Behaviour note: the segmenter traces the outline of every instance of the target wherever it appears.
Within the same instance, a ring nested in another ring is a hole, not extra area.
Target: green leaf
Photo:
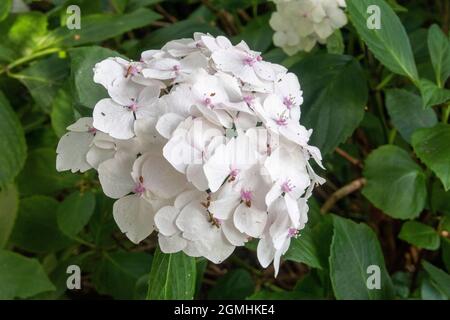
[[[48,278],[39,262],[35,259],[27,258],[15,253],[2,250],[0,250],[0,300],[3,300],[17,298],[28,298],[43,292],[56,290],[55,288]]]
[[[289,249],[284,256],[284,259],[306,264],[313,268],[328,269],[328,260],[333,232],[333,226],[331,218],[326,217],[312,228],[308,226],[300,232],[298,237],[292,239]]]
[[[440,239],[438,234],[434,228],[419,222],[415,221],[409,221],[404,223],[399,234],[399,238],[403,240],[420,248],[431,250],[437,250],[440,245]]]
[[[56,38],[56,41],[67,47],[84,45],[91,43],[100,42],[107,39],[122,35],[128,31],[146,26],[160,18],[160,15],[149,9],[142,8],[128,14],[104,14],[106,13],[83,16],[81,20],[81,29],[75,29],[71,30],[64,26],[57,29],[52,32],[52,37]]]
[[[59,203],[52,198],[41,196],[35,196],[22,199],[20,203],[19,211],[11,237],[11,242],[23,249],[31,252],[44,253],[58,250],[66,247],[71,244],[71,240],[66,237],[59,231],[57,223],[57,211]]]
[[[393,288],[391,280],[386,269],[382,251],[378,240],[374,232],[366,224],[358,224],[350,220],[335,216],[333,217],[334,229],[334,234],[331,247],[330,264],[330,274],[332,286],[337,299],[388,299],[393,297]],[[369,266],[378,266],[380,271],[380,289],[369,289],[367,285],[370,275],[375,276],[376,274],[367,271]]]
[[[244,27],[241,33],[236,36],[232,39],[233,43],[237,43],[243,40],[247,43],[250,48],[255,51],[264,52],[271,46],[273,33],[274,33],[269,24],[270,15],[266,15],[255,18]]]
[[[392,89],[387,91],[386,92],[386,106],[390,117],[393,124],[407,142],[411,143],[411,136],[414,131],[419,128],[425,128],[434,126],[438,122],[436,114],[433,109],[422,109],[422,100],[420,96],[403,89]]]
[[[95,195],[91,192],[87,192],[83,193],[76,191],[66,198],[59,206],[57,212],[57,220],[60,230],[69,237],[73,238],[84,228],[89,221],[95,209]]]
[[[71,76],[74,90],[74,94],[76,102],[92,110],[97,102],[102,99],[108,97],[106,89],[102,86],[100,84],[94,83],[93,78],[94,75],[93,70],[95,64],[109,57],[123,57],[118,53],[109,49],[96,46],[79,48],[70,50],[71,64],[72,75]]]
[[[0,21],[4,20],[9,14],[11,10],[13,0],[2,0],[4,1],[0,2]]]
[[[431,59],[435,73],[436,77],[436,82],[439,87],[444,87],[443,86],[450,75],[450,42],[447,36],[443,32],[437,25],[432,25],[428,31],[428,46],[430,54]]]
[[[154,300],[192,300],[195,292],[196,266],[195,259],[186,255],[182,252],[171,254],[163,254],[158,247],[155,253],[151,269],[149,280],[149,290],[147,295],[147,299]]]
[[[62,87],[57,93],[53,101],[51,109],[52,109],[50,117],[51,117],[51,123],[55,134],[59,137],[63,136],[67,131],[67,127],[71,124],[75,122],[76,119],[72,101],[72,97],[67,87]]]
[[[304,96],[304,102],[302,106],[302,114],[301,125],[314,129],[310,143],[320,148],[323,154],[333,151],[338,145],[346,140],[358,126],[364,115],[364,109],[368,96],[366,79],[358,62],[352,56],[321,54],[311,56],[302,60],[290,69],[299,76]]]
[[[0,90],[0,151],[0,189],[10,182],[15,178],[22,168],[25,162],[26,154],[26,147],[24,133],[19,121],[16,115],[12,109],[8,101]]]
[[[56,171],[56,150],[52,148],[39,148],[30,152],[23,170],[18,177],[18,185],[20,193],[23,196],[38,194],[49,195],[53,195],[63,189],[73,187],[80,180],[80,176],[67,172],[62,172],[60,173]]]
[[[155,30],[147,36],[140,42],[139,49],[140,51],[144,50],[153,49],[159,49],[167,42],[176,39],[181,38],[192,37],[195,32],[211,33],[215,36],[224,34],[219,29],[208,24],[203,22],[189,19],[190,20],[186,20],[174,23],[169,26]]]
[[[255,288],[255,284],[249,272],[243,269],[236,269],[227,273],[219,279],[217,283],[208,293],[208,298],[215,300],[221,299],[230,300],[239,300],[244,299],[249,296],[253,293]]]
[[[426,79],[420,79],[420,89],[423,101],[423,107],[428,108],[433,106],[442,104],[450,100],[450,90],[446,89],[440,88],[432,82]]]
[[[343,54],[345,50],[345,46],[343,38],[340,29],[338,29],[327,39],[326,44],[327,52],[331,54]]]
[[[450,124],[438,124],[437,126],[430,128],[420,129],[415,132],[412,137],[412,143],[414,150],[421,161],[425,163],[437,176],[442,182],[446,191],[450,190],[450,143],[449,145],[450,137]]]
[[[442,259],[448,272],[450,272],[450,239],[444,238],[442,240]]]
[[[19,204],[18,193],[16,189],[15,185],[8,185],[0,191],[0,249],[4,247],[8,240],[12,231],[16,218]]]
[[[131,299],[134,297],[136,285],[139,279],[146,274],[148,274],[149,266],[151,265],[152,257],[151,255],[141,252],[116,252],[110,253],[104,252],[100,262],[94,273],[93,280],[96,288],[100,293],[109,295],[117,299]]]
[[[1,45],[2,49],[6,53],[0,54],[4,60],[11,62],[16,59],[28,56],[39,50],[49,46],[51,39],[47,35],[47,18],[45,14],[37,11],[32,11],[15,15],[10,15],[0,23],[0,34],[4,35]]]
[[[62,59],[55,55],[49,58],[37,61],[16,75],[16,76],[27,88],[38,106],[47,113],[51,113],[51,107],[53,99],[64,81],[64,79],[68,77],[69,73],[69,65],[67,59]]]
[[[386,66],[390,70],[395,73],[409,77],[413,82],[418,83],[419,78],[408,36],[399,18],[387,3],[382,0],[347,0],[347,7],[350,15],[350,19],[361,37],[378,60]],[[380,9],[381,29],[372,29],[367,26],[368,20],[371,15],[366,11],[371,6],[376,6]]]
[[[421,284],[420,291],[421,299],[424,300],[448,300],[448,297],[441,291],[439,287],[434,284],[429,278],[427,275],[426,277],[424,277]]]
[[[367,179],[367,183],[362,192],[375,206],[394,218],[403,219],[412,219],[418,216],[425,206],[427,196],[427,192],[425,180],[425,175],[421,168],[413,161],[407,152],[397,146],[387,145],[377,149],[370,154],[366,161],[363,175]]]
[[[422,261],[422,264],[425,270],[428,274],[430,277],[431,282],[450,299],[450,275],[426,261]]]
[[[439,180],[435,180],[433,183],[431,191],[431,208],[434,213],[437,212],[444,213],[450,216],[450,190],[446,192],[443,187],[441,182]]]

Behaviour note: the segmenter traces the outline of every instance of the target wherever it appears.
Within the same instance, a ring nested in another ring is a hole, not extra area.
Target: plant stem
[[[450,113],[450,103],[445,109],[444,107],[442,118],[442,122],[446,124],[447,122],[448,124],[448,121]]]
[[[3,69],[0,71],[0,75],[6,71],[7,72],[12,69],[16,67],[29,62],[40,57],[55,53],[61,50],[60,48],[48,48],[25,57],[20,58],[14,61],[8,65]]]

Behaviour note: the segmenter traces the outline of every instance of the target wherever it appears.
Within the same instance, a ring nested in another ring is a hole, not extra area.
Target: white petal
[[[113,149],[104,149],[100,148],[95,145],[91,147],[87,153],[86,158],[87,161],[93,168],[98,169],[98,166],[103,162],[114,157],[116,151]]]
[[[263,211],[250,207],[249,207],[243,203],[237,207],[233,217],[234,224],[239,231],[247,234],[252,237],[258,237],[261,235],[265,228],[267,220],[267,213]]]
[[[113,215],[116,222],[120,229],[132,242],[137,244],[149,236],[154,231],[154,212],[151,204],[138,195],[130,195],[115,201],[113,208]]]
[[[83,117],[79,119],[74,123],[67,127],[67,130],[75,132],[87,132],[90,130],[89,129],[93,128],[93,118],[89,117]]]
[[[271,242],[269,237],[266,237],[261,239],[258,243],[257,250],[257,257],[259,262],[263,268],[267,268],[272,261],[273,261],[275,253],[275,250]]]
[[[132,167],[134,161],[132,157],[115,157],[104,162],[99,165],[98,169],[99,179],[103,189],[103,191],[108,197],[115,198],[120,198],[131,192],[135,186],[135,183],[132,178],[131,173]]]
[[[167,113],[160,117],[156,125],[156,129],[159,133],[161,135],[167,139],[170,139],[173,133],[178,126],[184,119],[183,117],[175,113]]]
[[[156,195],[165,199],[171,198],[183,191],[186,187],[186,180],[185,176],[176,171],[162,156],[150,154],[148,154],[142,168],[142,172],[141,174],[144,179],[144,187]]]
[[[93,112],[94,121],[93,124],[95,128],[109,134],[113,137],[119,139],[131,139],[134,135],[133,127],[135,119],[133,112],[126,107],[116,103],[111,99],[101,99],[96,105]]]
[[[248,240],[248,239],[247,235],[239,231],[234,225],[232,219],[222,221],[221,225],[222,231],[226,238],[232,245],[237,246],[243,246]]]
[[[160,233],[166,236],[171,236],[180,231],[176,225],[175,221],[178,216],[180,212],[177,208],[171,206],[167,206],[158,210],[155,216],[155,224],[158,229]]]
[[[86,155],[94,137],[93,134],[85,132],[69,132],[62,136],[59,142],[56,150],[57,154],[56,167],[57,171],[61,171],[70,170],[74,173],[78,171],[84,172],[91,168],[91,166],[86,159]]]
[[[166,236],[160,233],[159,235],[158,233],[158,240],[159,246],[162,252],[169,254],[178,252],[186,248],[187,242],[180,234],[175,234],[170,236]]]

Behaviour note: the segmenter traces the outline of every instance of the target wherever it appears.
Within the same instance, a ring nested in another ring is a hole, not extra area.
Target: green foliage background
[[[95,0],[27,1],[32,11],[10,14],[12,0],[2,0],[0,4],[0,299],[26,298],[37,299],[96,298],[145,299],[450,299],[450,128],[450,91],[447,84],[450,74],[449,1],[347,0],[348,25],[333,35],[327,46],[317,47],[311,52],[287,56],[272,44],[272,31],[268,23],[274,4],[263,0]],[[168,40],[192,36],[193,32],[209,32],[214,35],[225,34],[235,43],[244,39],[252,49],[261,51],[266,60],[283,64],[298,75],[303,89],[302,124],[315,130],[311,141],[324,152],[327,183],[316,190],[310,204],[310,221],[284,257],[279,276],[275,280],[272,267],[264,271],[257,263],[254,242],[238,250],[223,264],[217,265],[181,254],[165,255],[158,250],[154,235],[135,247],[119,231],[112,218],[112,201],[103,195],[96,175],[90,171],[84,174],[57,173],[55,169],[56,145],[68,125],[81,116],[89,115],[96,102],[105,96],[105,91],[92,81],[92,66],[108,56],[123,55],[137,60],[142,49],[160,48]],[[82,290],[66,290],[67,265],[80,265],[82,272]],[[65,26],[67,5],[80,5],[82,30],[68,30]],[[368,5],[379,5],[382,29],[372,30],[366,26]],[[381,290],[370,290],[366,285],[369,265],[379,265],[381,275]]]

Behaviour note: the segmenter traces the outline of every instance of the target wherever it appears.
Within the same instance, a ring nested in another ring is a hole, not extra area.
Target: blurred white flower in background
[[[334,31],[344,26],[348,21],[343,9],[346,5],[344,0],[273,0],[276,4],[276,11],[271,15],[270,24],[275,31],[273,39],[275,45],[282,48],[289,56],[301,51],[309,52],[317,43],[324,44]]]
[[[266,267],[273,261],[277,275],[281,256],[288,250],[291,238],[300,234],[306,223],[308,210],[307,201],[315,185],[325,182],[312,169],[309,160],[313,159],[321,167],[321,155],[318,149],[307,144],[312,132],[300,124],[302,93],[297,76],[279,65],[264,61],[259,52],[252,51],[244,41],[234,46],[227,38],[196,33],[193,39],[182,39],[169,42],[160,50],[150,50],[142,53],[140,63],[112,57],[97,63],[94,69],[94,81],[104,86],[110,97],[96,102],[92,118],[82,118],[68,128],[69,132],[61,138],[57,150],[57,169],[83,172],[91,168],[97,169],[104,194],[117,200],[113,207],[114,218],[120,229],[132,242],[139,243],[157,229],[159,245],[163,252],[172,253],[181,251],[193,257],[204,257],[215,263],[221,263],[238,247],[254,238],[259,239],[257,255],[262,266]],[[310,7],[300,6],[302,10],[316,9],[313,16],[319,23],[328,12],[336,16],[332,6]],[[312,32],[326,37],[331,29],[306,19]]]

